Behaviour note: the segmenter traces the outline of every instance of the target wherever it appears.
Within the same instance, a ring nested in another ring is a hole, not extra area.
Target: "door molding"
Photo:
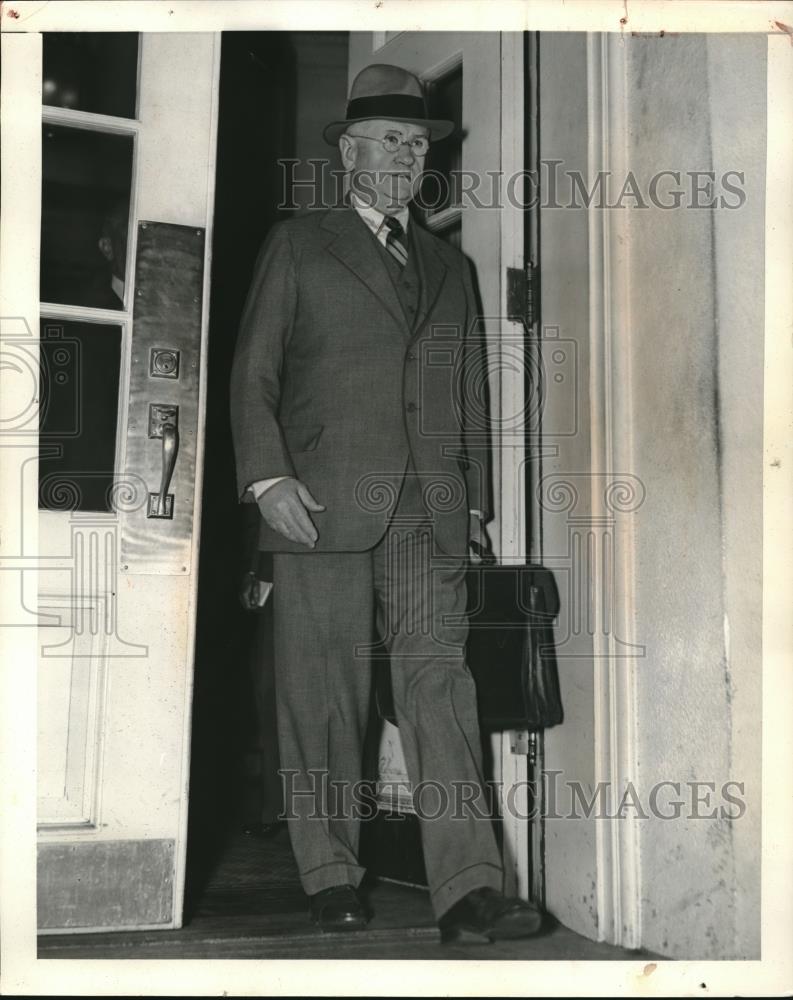
[[[594,628],[594,754],[596,783],[603,781],[617,804],[628,782],[636,781],[636,661],[624,653],[633,644],[635,612],[633,519],[629,516],[613,517],[610,495],[619,477],[632,469],[631,410],[630,237],[627,212],[600,209],[594,197],[588,207],[589,257],[590,430],[593,518],[612,521],[615,557],[608,573],[604,563],[590,580],[597,623],[610,622],[611,628]],[[602,170],[622,179],[627,171],[627,97],[624,42],[616,33],[587,34],[588,191]],[[624,818],[596,822],[598,938],[628,948],[641,946],[639,832],[637,819],[629,810]]]
[[[38,836],[49,833],[60,836],[71,830],[82,832],[98,829],[100,821],[100,803],[108,679],[108,637],[99,624],[107,619],[109,597],[104,594],[83,596],[66,593],[39,595],[38,610],[40,615],[50,617],[48,625],[39,625],[40,649],[38,664],[38,690],[48,694],[56,681],[68,686],[68,694],[59,706],[66,709],[64,745],[39,749],[38,766]],[[58,775],[45,782],[44,765],[60,752]],[[51,628],[62,641],[47,641],[47,628]],[[41,715],[44,706],[40,702],[37,714]],[[43,783],[50,794],[43,794]],[[39,739],[42,726],[39,718]]]
[[[494,447],[494,477],[498,497],[499,523],[498,550],[501,562],[522,564],[527,558],[526,446],[522,435],[516,434],[515,415],[524,415],[526,406],[524,376],[527,362],[525,332],[521,323],[514,324],[504,319],[499,322],[496,390],[493,400],[498,422]],[[530,815],[528,758],[523,752],[515,752],[515,732],[506,730],[497,738],[500,744],[500,778],[504,802],[511,802],[513,807],[502,811],[503,853],[505,891],[527,899],[530,893]],[[501,171],[504,178],[518,176],[525,167],[524,130],[524,58],[522,33],[502,32],[501,37]],[[506,268],[523,268],[525,210],[506,199],[501,210],[500,243],[500,317],[508,317]]]
[[[207,162],[208,177],[204,209],[205,226],[200,344],[195,469],[195,484],[193,500],[193,532],[191,540],[190,563],[193,568],[189,592],[187,646],[189,668],[184,689],[179,826],[175,854],[176,859],[173,892],[174,927],[182,927],[184,913],[189,805],[193,699],[195,678],[195,653],[199,576],[199,551],[201,532],[206,425],[207,381],[212,255],[217,165],[217,151],[222,43],[221,32],[215,32],[212,41],[211,70],[211,103],[209,111]]]

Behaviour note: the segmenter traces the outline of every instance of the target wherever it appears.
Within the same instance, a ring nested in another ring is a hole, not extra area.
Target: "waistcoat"
[[[421,291],[421,282],[419,270],[417,264],[417,249],[411,235],[412,228],[416,223],[412,222],[408,229],[408,260],[403,269],[388,250],[375,238],[377,248],[394,285],[409,327],[412,330],[416,321]]]

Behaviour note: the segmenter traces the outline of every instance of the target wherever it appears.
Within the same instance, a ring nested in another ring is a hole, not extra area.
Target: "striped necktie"
[[[406,234],[399,220],[393,217],[386,216],[384,222],[389,230],[386,239],[386,248],[402,267],[406,265],[408,258]]]

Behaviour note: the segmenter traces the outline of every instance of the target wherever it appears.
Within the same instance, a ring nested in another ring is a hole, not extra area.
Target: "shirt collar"
[[[125,282],[115,275],[111,275],[111,286],[113,291],[121,301],[123,304],[125,288]]]
[[[366,224],[377,237],[380,233],[385,223],[385,214],[376,209],[365,205],[357,198],[355,194],[351,194],[350,198],[352,206]],[[406,205],[394,213],[394,217],[400,222],[405,232],[407,232],[409,220],[409,211]]]

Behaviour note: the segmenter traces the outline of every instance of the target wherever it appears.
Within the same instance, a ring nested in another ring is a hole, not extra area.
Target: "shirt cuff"
[[[248,486],[248,490],[252,493],[257,501],[266,491],[276,484],[288,478],[288,476],[277,477],[253,482]]]

